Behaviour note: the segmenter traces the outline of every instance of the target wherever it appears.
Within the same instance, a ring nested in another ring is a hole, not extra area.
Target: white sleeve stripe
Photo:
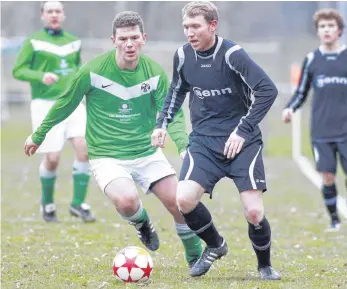
[[[174,87],[172,97],[168,110],[167,115],[164,119],[162,126],[162,128],[167,129],[168,123],[168,119],[171,119],[172,109],[174,108],[176,100],[177,94],[177,89],[178,91],[181,86],[182,82],[182,80],[180,76],[180,71],[183,66],[185,60],[185,56],[183,48],[183,46],[178,49],[178,51],[179,63],[177,68],[178,78],[177,84],[175,88]]]
[[[245,84],[248,86],[251,91],[250,100],[251,100],[251,104],[246,115],[241,118],[235,130],[237,132],[238,127],[242,124],[244,118],[246,118],[250,113],[254,103],[255,102],[254,93],[253,89],[250,86],[246,81],[244,77],[230,62],[230,55],[234,52],[239,50],[243,48],[238,45],[236,45],[232,47],[226,52],[225,57],[226,62],[230,68],[231,69],[237,73]]]
[[[302,99],[304,97],[303,93],[308,79],[308,71],[309,67],[312,62],[314,58],[314,54],[315,53],[311,52],[307,55],[307,60],[304,69],[300,85],[298,88],[298,95],[297,97],[291,106],[291,107],[295,107]]]
[[[241,118],[236,128],[235,129],[236,134],[239,128],[242,124],[244,119],[249,115],[253,107],[253,106],[255,99],[253,95],[251,102],[252,101],[251,105],[250,106],[246,115],[242,117]]]
[[[299,88],[300,93],[302,93],[304,89],[307,79],[308,75],[308,70],[309,66],[311,63],[314,57],[314,54],[312,52],[307,55],[307,62],[304,69],[304,73],[303,78],[301,84]]]
[[[223,42],[223,38],[222,37],[218,37],[218,42],[213,55],[213,59],[215,59],[215,57],[219,50]]]
[[[236,45],[227,50],[226,54],[225,55],[226,60],[229,65],[229,58],[232,53],[238,50],[242,49],[243,48],[239,45]]]
[[[290,106],[292,108],[296,106],[300,101],[303,97],[303,94],[301,93],[299,94],[298,95],[298,96]]]

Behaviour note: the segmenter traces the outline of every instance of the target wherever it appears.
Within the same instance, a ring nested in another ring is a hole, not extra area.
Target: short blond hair
[[[218,10],[216,6],[210,2],[206,1],[194,1],[196,2],[191,2],[185,5],[183,9],[182,10],[182,17],[195,17],[201,15],[202,15],[207,22],[210,23],[214,20],[218,20],[219,16],[218,15]]]
[[[318,29],[319,20],[320,21],[324,19],[325,20],[336,20],[338,27],[341,31],[341,35],[345,26],[343,18],[339,12],[335,9],[329,8],[324,8],[324,9],[317,10],[313,16],[313,21],[316,29]]]
[[[51,1],[44,1],[42,2],[41,3],[40,8],[41,12],[44,12],[46,2],[47,3]],[[64,5],[62,1],[57,1],[55,2],[60,2],[64,10]]]

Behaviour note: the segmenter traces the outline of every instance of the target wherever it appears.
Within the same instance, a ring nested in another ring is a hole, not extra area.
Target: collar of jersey
[[[329,52],[324,51],[322,46],[319,46],[319,51],[320,51],[322,55],[337,55],[339,54],[347,48],[347,47],[344,43],[338,50]]]
[[[55,36],[59,36],[63,34],[63,30],[61,29],[56,30],[48,28],[45,27],[44,30],[50,35]]]
[[[208,49],[204,51],[196,51],[197,55],[204,58],[207,57],[209,57],[213,55],[217,46],[218,42],[218,37],[219,36],[215,35],[215,42],[212,47],[211,47]]]
[[[213,60],[214,60],[223,42],[223,38],[219,36],[216,35],[218,41],[217,42],[216,46],[212,55],[205,57],[202,56],[197,54],[197,51],[196,51],[191,47],[193,50],[195,55],[195,59],[197,62],[198,58],[205,59],[213,58]]]

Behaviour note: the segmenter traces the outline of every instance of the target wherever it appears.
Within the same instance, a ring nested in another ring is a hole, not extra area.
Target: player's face
[[[51,2],[47,2],[44,4],[44,8],[42,12],[41,13],[41,19],[43,22],[45,27],[48,28],[55,30],[60,29],[62,24],[65,19],[65,16],[63,6],[61,2],[53,1]]]
[[[318,22],[317,33],[320,39],[322,44],[329,45],[330,45],[334,43],[339,40],[339,39],[341,32],[335,19],[323,19]]]
[[[194,50],[200,51],[204,51],[208,49],[213,46],[217,22],[218,21],[214,20],[209,24],[201,14],[197,16],[193,17],[184,16],[182,25],[184,29],[184,33]]]
[[[117,50],[117,59],[118,57],[126,63],[138,61],[142,48],[145,43],[146,37],[146,33],[142,34],[138,25],[136,26],[127,27],[121,28],[117,28],[115,35],[111,37],[114,46]]]

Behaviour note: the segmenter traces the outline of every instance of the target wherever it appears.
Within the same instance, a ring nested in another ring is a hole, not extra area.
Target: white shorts
[[[86,109],[84,104],[80,103],[73,113],[66,119],[62,122],[53,127],[48,133],[44,141],[36,152],[40,153],[60,152],[64,145],[66,140],[71,138],[78,137],[84,137],[86,129]],[[55,102],[54,100],[34,99],[31,102],[31,115],[33,131],[35,131],[40,125],[44,119]]]
[[[152,155],[132,160],[121,160],[113,158],[102,158],[89,160],[91,166],[91,170],[94,176],[96,181],[103,192],[104,192],[107,185],[114,180],[118,178],[129,178],[139,185],[141,189],[145,194],[150,193],[149,187],[150,189],[151,184],[167,176],[177,174],[164,155],[161,149],[159,149]]]

